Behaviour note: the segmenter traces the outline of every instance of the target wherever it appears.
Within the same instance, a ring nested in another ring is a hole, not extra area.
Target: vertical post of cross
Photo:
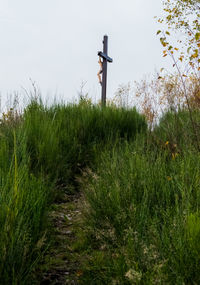
[[[99,76],[101,72],[102,74],[102,83],[101,81],[102,89],[102,96],[101,100],[102,102],[102,106],[106,106],[106,98],[107,80],[107,62],[113,62],[112,57],[111,59],[108,55],[108,37],[109,36],[105,35],[103,41],[103,52],[98,52],[98,54],[103,60],[102,69],[99,73]]]
[[[102,106],[106,106],[106,97],[107,81],[107,59],[104,58],[103,61],[103,66],[102,83]],[[108,37],[109,36],[105,35],[103,41],[103,53],[107,55],[108,53]]]

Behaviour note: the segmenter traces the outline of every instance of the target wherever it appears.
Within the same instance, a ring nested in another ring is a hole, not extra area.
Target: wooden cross
[[[103,41],[103,52],[99,51],[98,53],[99,59],[99,63],[101,67],[101,69],[98,73],[99,80],[101,85],[102,85],[102,106],[105,106],[106,104],[106,96],[107,78],[107,62],[113,62],[113,59],[109,57],[107,53],[108,53],[108,37],[109,36],[105,35]],[[102,81],[100,75],[102,72]],[[102,57],[103,61],[102,63],[101,59]]]

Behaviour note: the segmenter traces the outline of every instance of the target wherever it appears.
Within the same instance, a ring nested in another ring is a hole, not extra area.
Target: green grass
[[[0,234],[0,284],[22,284],[26,282],[26,278],[30,272],[34,263],[40,256],[40,251],[43,244],[41,239],[44,232],[45,213],[49,191],[49,190],[42,177],[36,177],[30,173],[28,165],[29,163],[29,157],[25,151],[24,146],[25,145],[24,136],[19,129],[17,135],[15,130],[10,129],[10,133],[13,131],[13,136],[10,135],[10,146],[8,137],[3,135],[0,138],[0,202],[1,212],[0,225],[1,229]]]
[[[49,239],[48,211],[52,203],[62,195],[61,189],[70,194],[83,189],[86,205],[81,222],[84,226],[80,230],[76,229],[79,238],[73,246],[79,255],[81,260],[82,284],[200,284],[200,248],[199,244],[200,234],[200,155],[198,149],[198,142],[200,115],[199,111],[193,111],[194,125],[192,125],[187,111],[183,110],[175,114],[169,112],[163,116],[158,126],[152,132],[148,131],[145,119],[134,109],[127,110],[113,107],[102,108],[81,102],[77,105],[63,105],[55,104],[49,108],[40,102],[32,101],[21,115],[11,112],[1,120],[0,129],[0,206],[1,210],[0,221],[0,284],[31,284],[32,280],[30,276],[45,252]]]
[[[126,140],[134,140],[137,133],[146,131],[147,127],[145,120],[135,109],[129,110],[110,108],[101,108],[82,104],[76,105],[55,105],[48,108],[40,102],[32,101],[20,116],[11,110],[1,121],[0,130],[0,206],[1,210],[0,223],[1,230],[0,235],[0,284],[31,284],[30,275],[37,263],[41,258],[47,244],[45,241],[48,237],[48,222],[47,217],[48,209],[53,201],[59,197],[59,187],[70,193],[78,190],[75,179],[87,165],[94,168],[100,154],[105,148],[112,148],[116,141]]]
[[[50,108],[47,108],[34,102],[26,109],[24,117],[25,121],[24,123],[27,135],[27,143],[28,151],[31,155],[31,166],[32,170],[39,173],[43,172],[60,184],[68,182],[68,180],[74,180],[74,176],[81,171],[78,171],[95,160],[95,156],[96,148],[103,149],[105,145],[115,142],[118,139],[134,139],[136,133],[146,129],[146,124],[144,118],[137,113],[135,109],[128,111],[121,109],[107,108],[102,110],[99,107],[83,105],[71,105],[65,106],[59,105],[55,105]]]
[[[200,233],[200,155],[195,146],[195,136],[185,141],[180,138],[180,144],[175,145],[170,141],[166,144],[167,137],[164,126],[173,125],[174,119],[171,114],[171,119],[167,116],[161,120],[161,124],[153,132],[146,135],[140,134],[134,142],[125,142],[114,147],[112,151],[107,150],[102,153],[96,172],[88,173],[88,177],[84,184],[86,200],[88,206],[85,210],[85,234],[89,240],[90,248],[85,248],[86,260],[83,264],[83,284],[200,284],[200,249],[199,245]],[[185,128],[184,123],[181,130],[183,137],[192,132],[191,128]],[[175,142],[176,138],[172,131],[171,137]],[[188,115],[185,111],[184,118],[188,120]],[[184,115],[180,112],[180,119]]]

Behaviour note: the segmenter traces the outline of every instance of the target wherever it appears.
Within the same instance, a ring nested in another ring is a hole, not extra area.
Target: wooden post
[[[103,59],[103,66],[102,83],[102,106],[106,106],[106,97],[107,81],[107,60],[105,59]],[[103,45],[103,53],[107,55],[108,51],[108,36],[106,35],[104,36]]]
[[[113,62],[112,57],[111,59],[108,55],[108,37],[109,36],[105,35],[103,41],[103,54],[102,52],[98,52],[98,54],[102,59],[103,57],[102,72],[102,100],[102,106],[106,106],[106,98],[107,80],[107,62]]]

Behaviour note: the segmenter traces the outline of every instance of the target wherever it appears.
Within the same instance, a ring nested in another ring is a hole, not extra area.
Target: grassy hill
[[[198,284],[200,280],[199,269],[200,259],[199,255],[200,221],[199,211],[200,199],[200,155],[198,147],[200,115],[199,110],[192,110],[195,125],[191,123],[189,113],[185,110],[181,110],[176,113],[169,112],[165,114],[153,131],[148,130],[145,118],[134,109],[127,109],[112,107],[102,108],[81,102],[77,105],[54,105],[48,108],[40,102],[32,101],[21,115],[13,110],[3,116],[0,127],[0,205],[1,209],[0,226],[0,284],[31,284],[31,276],[41,261],[51,238],[51,225],[48,221],[48,214],[54,201],[63,195],[63,189],[69,196],[79,192],[84,198],[84,205],[81,220],[83,227],[77,230],[78,240],[74,246],[81,261],[80,268],[80,284]]]

